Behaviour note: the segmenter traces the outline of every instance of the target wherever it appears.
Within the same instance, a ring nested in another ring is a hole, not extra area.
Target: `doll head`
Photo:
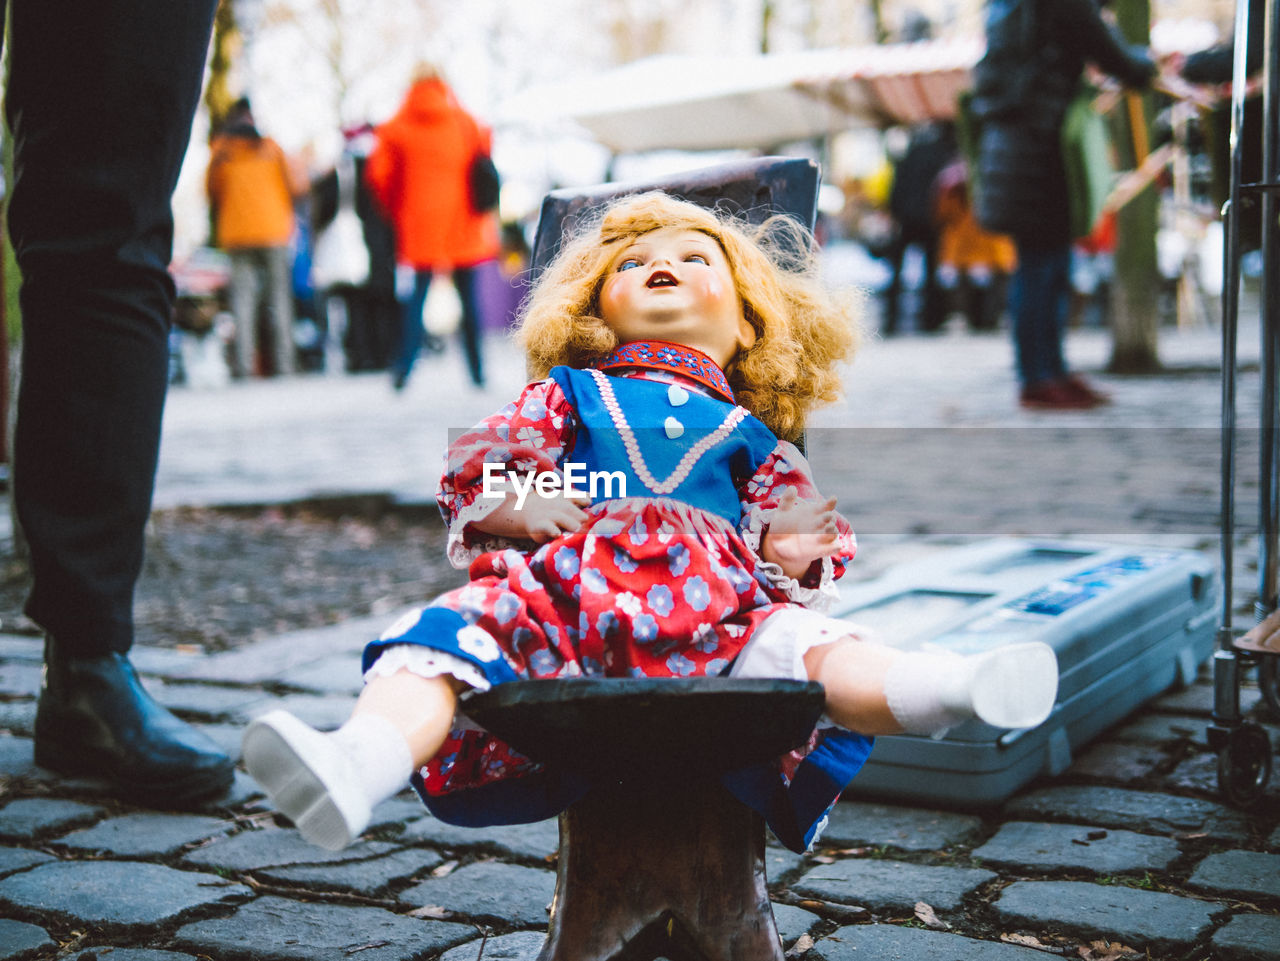
[[[838,362],[850,358],[858,342],[854,299],[833,294],[818,280],[809,235],[792,218],[778,216],[758,226],[659,192],[618,199],[567,241],[553,262],[542,273],[523,311],[517,336],[528,354],[532,376],[542,378],[555,366],[588,367],[621,344],[620,338],[603,316],[601,294],[607,280],[618,272],[621,251],[646,235],[665,236],[692,231],[710,238],[722,254],[741,309],[741,335],[724,369],[738,401],[785,440],[798,438],[808,411],[841,396]],[[655,336],[651,339],[680,340],[677,336]]]

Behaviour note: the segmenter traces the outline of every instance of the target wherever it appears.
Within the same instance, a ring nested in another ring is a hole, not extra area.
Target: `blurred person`
[[[133,592],[143,559],[145,526],[150,513],[169,366],[168,334],[173,310],[171,199],[190,136],[216,4],[213,0],[176,4],[166,0],[125,0],[114,4],[37,0],[12,0],[10,12],[10,68],[5,103],[17,171],[9,206],[9,227],[22,277],[22,364],[15,444],[14,494],[17,516],[29,547],[33,584],[25,611],[45,633],[45,670],[35,718],[35,763],[66,776],[104,778],[112,792],[145,805],[169,807],[224,793],[233,780],[233,763],[209,738],[153,701],[127,658],[134,639]]]
[[[505,221],[500,226],[500,252],[497,261],[480,266],[477,275],[477,302],[482,330],[504,333],[514,326],[530,286],[530,263],[532,252],[522,223],[517,221]]]
[[[1062,341],[1069,303],[1072,235],[1068,191],[1060,134],[1067,108],[1078,90],[1086,61],[1092,63],[1127,86],[1142,87],[1152,79],[1156,69],[1147,50],[1127,47],[1104,21],[1096,0],[990,0],[986,12],[987,50],[974,72],[972,111],[979,124],[977,155],[979,190],[976,207],[978,221],[985,229],[1013,236],[1017,249],[1018,264],[1009,293],[1021,405],[1028,408],[1087,409],[1106,403],[1109,398],[1066,369]]]
[[[306,193],[307,183],[276,141],[259,133],[248,98],[241,98],[233,105],[212,142],[205,189],[213,212],[216,245],[229,254],[232,270],[228,296],[236,325],[234,374],[238,377],[250,377],[255,371],[259,308],[265,306],[270,322],[273,372],[278,375],[293,374],[297,368],[293,338],[294,310],[292,273],[295,226],[294,199]]]
[[[341,208],[353,210],[359,224],[360,255],[364,258],[358,269],[336,283],[328,284],[317,274],[322,316],[329,318],[331,298],[339,299],[346,317],[346,329],[343,343],[348,371],[386,370],[400,338],[401,310],[395,294],[396,257],[394,232],[364,180],[368,154],[374,143],[372,126],[362,125],[343,131],[344,149],[336,165],[312,184],[312,213],[317,238],[334,226]]]
[[[1096,327],[1104,327],[1110,324],[1111,285],[1114,278],[1114,258],[1117,240],[1117,224],[1115,211],[1107,211],[1102,215],[1089,235],[1077,239],[1072,248],[1072,300],[1069,316],[1074,324]]]
[[[462,106],[435,66],[421,65],[396,116],[376,129],[376,143],[364,168],[367,183],[395,229],[398,262],[412,271],[412,284],[403,292],[401,334],[392,369],[393,387],[403,389],[424,341],[423,310],[434,273],[450,273],[461,305],[461,330],[469,375],[474,386],[483,387],[482,336],[476,293],[475,267],[498,256],[499,240],[496,217],[488,210],[477,210],[471,198],[470,171],[476,156],[490,152],[490,134]]]
[[[997,329],[1004,305],[1008,278],[1016,266],[1016,253],[1013,242],[1009,237],[984,230],[977,222],[970,198],[968,169],[964,161],[958,158],[943,169],[934,185],[935,213],[939,233],[937,278],[940,290],[953,292],[957,307],[963,310],[970,331],[987,331]]]
[[[928,123],[913,130],[903,155],[894,166],[893,179],[888,201],[889,212],[894,222],[894,229],[886,254],[891,271],[890,282],[884,293],[883,333],[889,336],[897,332],[901,316],[902,278],[905,257],[911,247],[919,248],[924,262],[924,274],[918,290],[915,330],[935,333],[945,322],[945,300],[937,283],[938,230],[933,209],[933,185],[938,175],[955,153],[955,139],[949,124]]]
[[[1227,41],[1199,51],[1184,55],[1174,55],[1172,65],[1185,81],[1198,84],[1219,84],[1231,82],[1234,68],[1234,36]],[[1248,31],[1246,55],[1246,74],[1252,75],[1262,67],[1265,51],[1265,24],[1266,0],[1248,0]]]
[[[1203,120],[1211,166],[1210,198],[1218,208],[1227,200],[1230,190],[1231,149],[1230,144],[1231,109],[1228,97],[1211,109]],[[1214,86],[1232,83],[1234,67],[1234,35],[1229,40],[1197,52],[1171,55],[1168,66],[1182,79],[1192,84]],[[1262,179],[1264,113],[1262,91],[1260,89],[1245,97],[1240,135],[1241,183],[1256,183]],[[1247,19],[1246,75],[1252,77],[1262,68],[1265,51],[1265,0],[1249,0]],[[1261,204],[1242,204],[1239,211],[1242,244],[1245,249],[1255,249],[1261,244]]]

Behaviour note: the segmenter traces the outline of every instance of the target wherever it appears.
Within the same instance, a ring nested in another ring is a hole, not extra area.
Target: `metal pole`
[[[1233,627],[1234,469],[1236,406],[1237,333],[1240,279],[1241,150],[1240,141],[1244,116],[1249,0],[1236,0],[1234,61],[1231,107],[1229,196],[1224,208],[1225,243],[1224,248],[1222,399],[1222,489],[1221,493],[1223,590],[1221,625],[1218,634],[1218,648],[1214,660],[1214,722],[1233,726],[1239,723],[1239,666],[1234,647]]]
[[[1263,261],[1260,295],[1263,380],[1260,404],[1260,551],[1257,613],[1260,619],[1276,608],[1278,547],[1280,534],[1277,524],[1280,517],[1280,447],[1277,443],[1277,399],[1280,395],[1280,383],[1277,379],[1277,362],[1280,357],[1280,317],[1277,313],[1277,272],[1280,268],[1280,249],[1276,242],[1276,198],[1268,188],[1252,195],[1261,208],[1261,249]],[[1277,149],[1275,116],[1280,100],[1280,71],[1275,70],[1278,37],[1274,21],[1276,2],[1267,4],[1263,82],[1262,183],[1264,188],[1277,183],[1280,173],[1280,154]],[[1244,51],[1238,36],[1235,69],[1239,76]],[[1245,83],[1244,78],[1233,77],[1233,85]]]

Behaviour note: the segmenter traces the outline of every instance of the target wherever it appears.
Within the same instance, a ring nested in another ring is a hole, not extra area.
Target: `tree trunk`
[[[1148,373],[1161,369],[1157,348],[1159,271],[1156,250],[1159,196],[1155,188],[1150,186],[1117,212],[1117,247],[1115,255],[1115,276],[1112,289],[1113,345],[1108,370],[1117,373]],[[1148,144],[1151,112],[1150,94],[1134,94],[1141,109],[1130,114],[1126,100],[1118,108],[1116,148],[1120,169],[1132,169],[1141,161],[1136,143]],[[1129,43],[1149,44],[1150,0],[1117,0],[1115,8],[1120,31]],[[1132,122],[1136,115],[1140,128]]]
[[[889,34],[884,22],[883,13],[883,5],[882,0],[871,0],[870,4],[873,20],[873,26],[875,37],[875,43],[880,44],[888,43]]]
[[[209,75],[205,90],[205,105],[209,115],[211,135],[223,121],[234,99],[229,86],[229,79],[239,45],[239,32],[236,21],[233,0],[220,0],[215,18],[209,67]]]

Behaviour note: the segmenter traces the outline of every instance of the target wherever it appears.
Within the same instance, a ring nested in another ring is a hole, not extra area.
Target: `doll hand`
[[[534,493],[526,499],[522,507],[513,511],[522,520],[526,531],[525,536],[540,544],[583,526],[588,518],[584,508],[590,505],[590,498],[582,497],[569,498],[554,494],[544,498]]]
[[[581,527],[588,517],[584,509],[591,501],[585,497],[565,497],[557,493],[543,497],[533,490],[518,504],[515,494],[509,493],[504,503],[485,517],[472,523],[475,528],[486,533],[511,539],[530,539],[539,544]]]
[[[782,497],[770,520],[768,529],[762,538],[761,555],[765,561],[778,564],[786,575],[794,579],[801,577],[815,560],[836,554],[840,550],[835,498],[829,498],[824,501],[800,501],[794,490],[788,490]]]

